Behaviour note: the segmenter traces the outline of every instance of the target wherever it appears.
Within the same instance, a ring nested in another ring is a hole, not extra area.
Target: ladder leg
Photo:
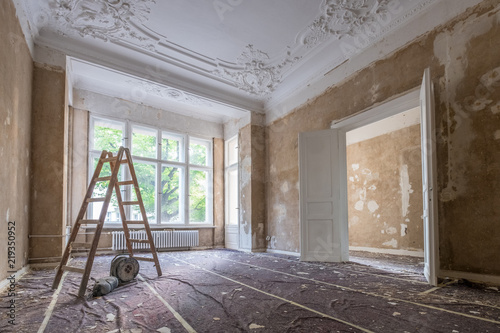
[[[120,163],[115,163],[112,167],[112,172],[101,211],[98,224],[95,231],[94,236],[85,267],[80,286],[78,295],[82,298],[85,294],[93,264],[99,241],[101,233],[103,228],[104,222],[114,188],[117,181],[117,177],[120,167]],[[123,147],[120,147],[119,151],[116,158],[117,161],[120,161],[123,155]]]
[[[52,289],[57,289],[59,286],[59,284],[63,274],[63,267],[67,264],[71,250],[71,244],[76,238],[79,229],[79,225],[75,224],[67,245],[64,252],[60,263],[57,269],[57,271],[53,282]]]
[[[122,222],[127,249],[129,253],[129,256],[133,257],[133,249],[132,245],[130,241],[130,234],[129,229],[126,222],[127,220],[125,210],[123,203],[123,199],[121,193],[121,189],[117,182],[116,184],[115,182],[115,191],[116,195],[121,218]],[[129,158],[129,156],[126,157]]]
[[[162,273],[159,261],[148,221],[147,216],[140,191],[137,179],[130,152],[128,149],[125,149],[125,152],[130,173],[133,181],[136,194],[140,209],[142,215],[147,236],[157,272],[158,276],[162,276]],[[127,228],[125,221],[124,224],[124,229]],[[129,243],[128,237],[126,242]]]
[[[62,257],[61,261],[59,265],[53,282],[52,289],[57,289],[63,274],[63,267],[67,264],[71,250],[71,245],[75,240],[77,236],[80,226],[79,222],[84,216],[86,212],[88,205],[87,199],[91,197],[96,183],[95,179],[99,177],[103,164],[102,160],[107,155],[106,151],[102,151],[100,158],[95,170],[91,181],[89,185],[76,221]]]

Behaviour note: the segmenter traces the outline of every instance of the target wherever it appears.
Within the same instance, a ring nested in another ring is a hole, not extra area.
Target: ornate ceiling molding
[[[398,0],[325,0],[321,8],[322,14],[298,34],[294,45],[288,46],[285,53],[273,60],[263,51],[254,49],[253,45],[248,45],[237,60],[238,69],[220,67],[212,73],[222,78],[229,79],[237,88],[251,94],[267,97],[272,94],[294,64],[305,58],[311,50],[323,43],[356,37],[360,38],[361,42],[357,41],[349,50],[358,50],[369,45],[379,38],[383,30],[387,31],[386,26],[390,24],[391,20],[403,10]],[[411,10],[412,14],[416,14],[429,3],[435,0],[427,0],[425,5],[421,5],[416,9]],[[411,16],[407,14],[405,20]],[[338,60],[344,57],[337,57]]]
[[[194,50],[187,49],[170,41],[158,31],[151,30],[147,23],[157,0],[49,0],[48,17],[53,17],[53,21],[47,22],[48,28],[61,36],[91,38],[113,43],[117,45],[161,60],[213,80],[218,80],[247,93],[251,98],[269,99],[279,86],[286,81],[286,77],[304,64],[328,46],[336,46],[341,39],[340,51],[327,57],[322,68],[337,66],[344,59],[369,46],[383,35],[417,14],[435,0],[422,0],[418,2],[411,0],[323,0],[316,19],[297,33],[294,40],[277,54],[270,55],[267,50],[257,48],[249,43],[236,59],[211,58]],[[307,76],[303,82],[312,78]]]
[[[150,5],[156,3],[156,0],[105,0],[101,1],[85,0],[51,0],[49,4],[50,8],[56,19],[61,24],[58,28],[58,32],[64,35],[71,31],[75,31],[82,37],[90,37],[100,39],[107,41],[113,38],[116,39],[131,38],[141,42],[149,40],[149,38],[141,34],[132,22],[146,22],[150,11]]]
[[[241,67],[237,69],[219,68],[212,72],[214,74],[220,77],[232,81],[235,86],[242,90],[252,94],[264,96],[272,93],[281,81],[283,71],[292,67],[292,65],[300,59],[300,57],[291,57],[289,53],[280,63],[275,65],[269,63],[269,56],[263,51],[255,49],[253,45],[249,44],[238,58],[236,63]]]

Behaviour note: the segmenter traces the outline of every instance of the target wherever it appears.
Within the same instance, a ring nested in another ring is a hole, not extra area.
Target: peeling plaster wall
[[[258,252],[259,251],[264,251],[266,247],[265,239],[266,235],[266,194],[265,190],[266,182],[266,162],[265,129],[263,126],[249,124],[241,129],[239,133],[239,153],[240,201],[240,249]]]
[[[30,189],[29,174],[30,153],[31,107],[33,62],[16,14],[15,8],[11,0],[7,0],[0,3],[0,133],[0,183],[2,187],[0,194],[0,214],[2,222],[0,232],[0,282],[8,276],[8,271],[19,270],[27,264],[28,255],[29,205],[29,193]],[[8,221],[15,221],[15,266],[9,267],[7,259],[8,242]]]
[[[421,152],[420,143],[420,125],[415,125],[347,146],[348,213],[349,219],[349,246],[379,249],[403,250],[412,251],[423,251],[422,186]]]
[[[360,112],[420,85],[424,69],[430,66],[436,95],[437,148],[439,207],[439,241],[441,268],[483,274],[500,274],[500,263],[497,259],[500,252],[500,207],[496,191],[500,184],[500,161],[499,146],[500,112],[498,114],[500,66],[500,18],[498,1],[486,0],[453,20],[418,38],[393,54],[373,63],[336,86],[331,87],[318,97],[271,124],[267,128],[268,166],[269,173],[267,194],[269,235],[277,236],[276,249],[299,252],[298,171],[297,141],[299,132],[327,129],[332,121]]]
[[[63,70],[35,63],[33,79],[33,102],[31,149],[32,147],[31,164],[31,201],[30,234],[34,236],[30,241],[30,262],[53,261],[59,261],[63,250],[65,239],[65,226],[66,222],[65,213],[65,159],[66,153],[65,124],[67,117],[65,103],[65,74]],[[50,237],[38,237],[38,236],[50,235]],[[39,260],[36,258],[53,258]]]
[[[497,258],[500,251],[500,206],[497,192],[500,187],[500,14],[500,5],[496,1],[496,9],[484,14],[474,14],[439,33],[434,41],[434,53],[440,64],[445,70],[445,75],[438,80],[437,105],[439,110],[438,119],[438,127],[439,161],[438,172],[440,208],[440,239],[442,268],[451,270],[500,275],[500,263]]]

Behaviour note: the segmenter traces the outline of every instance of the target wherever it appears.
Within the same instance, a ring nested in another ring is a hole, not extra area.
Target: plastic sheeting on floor
[[[410,269],[400,272],[394,269],[384,270],[356,263],[313,263],[299,262],[296,258],[269,254],[251,254],[224,250],[159,253],[164,276],[158,277],[152,263],[141,262],[140,279],[119,287],[106,296],[86,299],[76,298],[81,276],[75,273],[66,274],[59,294],[50,289],[55,275],[53,271],[32,271],[18,281],[16,304],[16,327],[7,323],[8,305],[4,302],[0,315],[0,332],[38,332],[41,326],[47,332],[234,332],[445,332],[453,333],[476,332],[500,332],[500,294],[496,287],[472,286],[457,281],[437,289],[431,288],[417,272]],[[96,279],[109,275],[109,267],[113,256],[96,257],[91,276]],[[84,265],[84,260],[76,258],[71,265]],[[93,284],[89,281],[89,295]],[[7,299],[4,292],[1,299]]]

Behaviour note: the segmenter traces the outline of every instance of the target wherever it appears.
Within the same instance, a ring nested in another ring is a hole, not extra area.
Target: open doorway
[[[437,285],[437,278],[439,267],[437,213],[436,151],[433,89],[430,77],[430,69],[425,69],[421,87],[387,102],[355,115],[333,122],[329,130],[299,133],[300,233],[300,259],[304,261],[320,261],[337,262],[349,260],[348,191],[346,149],[346,133],[361,127],[420,106],[421,117],[422,196],[424,235],[424,276],[431,285]]]
[[[420,116],[420,107],[416,107],[346,132],[347,187],[349,250],[350,261],[394,272],[408,272],[424,275],[424,236],[422,194],[422,170]]]

